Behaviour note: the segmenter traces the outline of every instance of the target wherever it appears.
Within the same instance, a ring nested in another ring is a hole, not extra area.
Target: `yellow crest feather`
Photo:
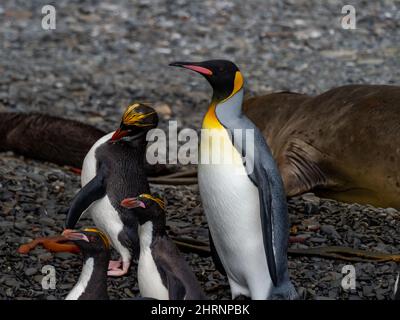
[[[165,210],[165,202],[161,199],[157,197],[153,197],[152,195],[148,194],[142,194],[138,197],[149,199],[155,202],[160,206],[162,210]]]
[[[151,126],[153,124],[147,124],[141,123],[141,120],[155,113],[155,111],[147,113],[140,113],[136,112],[136,110],[140,105],[138,102],[127,107],[123,115],[122,120],[123,124],[128,125],[133,125],[141,127],[147,126]]]
[[[101,238],[106,245],[107,248],[111,247],[110,246],[110,241],[106,234],[104,233],[100,230],[96,228],[85,228],[83,231],[98,233]]]

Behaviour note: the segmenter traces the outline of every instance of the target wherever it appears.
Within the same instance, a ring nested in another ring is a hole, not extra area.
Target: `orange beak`
[[[128,130],[121,130],[120,128],[116,130],[111,138],[111,141],[115,141],[119,140],[124,137],[128,135]]]
[[[192,63],[188,62],[172,62],[174,63],[170,63],[169,66],[173,66],[180,67],[192,70],[199,73],[207,76],[211,76],[213,73],[211,70],[200,65],[196,65]]]

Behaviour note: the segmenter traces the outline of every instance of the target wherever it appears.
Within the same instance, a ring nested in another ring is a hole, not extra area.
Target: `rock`
[[[63,260],[69,260],[76,256],[77,255],[72,253],[66,252],[58,252],[60,253],[56,253],[55,256],[57,258],[59,258]]]
[[[26,269],[25,270],[25,275],[27,276],[31,276],[37,273],[38,271],[38,269],[36,268],[31,267]]]
[[[54,226],[55,224],[55,220],[49,217],[43,217],[39,219],[39,222],[44,225],[49,226]]]
[[[385,211],[387,213],[390,215],[397,215],[399,214],[398,210],[397,210],[393,208],[386,208]]]
[[[124,292],[127,296],[132,298],[135,297],[135,296],[129,288],[125,288],[124,291]]]
[[[167,103],[157,102],[153,107],[157,112],[163,119],[168,120],[171,118],[172,112],[172,111],[169,105],[165,104]]]
[[[36,275],[35,277],[34,275],[34,280],[40,284],[42,283],[43,275]]]
[[[318,243],[323,243],[327,241],[327,239],[326,238],[312,237],[308,240],[311,242]]]
[[[339,233],[336,230],[334,226],[330,225],[322,225],[320,229],[321,231],[322,232],[330,236],[335,239],[337,239],[341,238]]]
[[[373,291],[373,287],[371,286],[365,285],[362,287],[363,293],[364,296],[368,296],[372,295]]]
[[[51,253],[47,252],[46,253],[40,254],[38,257],[41,262],[47,262],[53,259],[53,257]]]

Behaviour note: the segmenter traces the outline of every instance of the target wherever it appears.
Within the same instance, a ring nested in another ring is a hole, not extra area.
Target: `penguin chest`
[[[66,297],[66,300],[79,300],[80,297],[86,292],[88,284],[92,276],[94,268],[94,259],[92,258],[88,258],[84,263],[80,277],[77,283]]]
[[[84,186],[91,180],[96,176],[97,162],[95,155],[96,149],[102,144],[109,140],[112,136],[114,132],[112,132],[97,140],[96,142],[91,148],[85,157],[85,158],[83,162],[81,176],[81,184],[82,188]]]
[[[252,182],[248,176],[240,155],[231,143],[228,134],[224,138],[224,143],[232,148],[216,149],[206,140],[202,136],[201,147],[201,152],[207,152],[211,157],[217,153],[222,153],[222,156],[233,157],[231,163],[224,161],[220,164],[214,163],[199,165],[198,172],[199,186],[202,202],[214,243],[217,251],[230,279],[246,288],[250,277],[259,275],[260,271],[264,273],[268,270],[263,243],[258,189]]]
[[[104,197],[94,202],[86,211],[89,211],[94,222],[97,227],[107,233],[109,237],[114,248],[121,254],[123,261],[130,261],[131,255],[129,249],[124,246],[119,240],[119,236],[123,231],[124,225],[120,217],[118,212],[112,205],[108,196],[106,194]]]
[[[138,266],[138,281],[140,292],[143,297],[149,297],[160,300],[169,300],[169,295],[167,287],[164,284],[162,280],[159,272],[156,265],[150,249],[146,248],[140,248],[141,251],[140,254]]]
[[[139,227],[140,247],[140,253],[138,265],[138,283],[141,295],[144,297],[148,297],[153,298],[160,300],[169,300],[169,293],[167,288],[164,284],[156,264],[153,257],[151,249],[152,237],[152,222],[147,222]]]

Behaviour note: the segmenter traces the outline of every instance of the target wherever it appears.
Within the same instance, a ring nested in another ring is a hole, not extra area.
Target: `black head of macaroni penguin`
[[[63,232],[63,236],[77,245],[79,248],[83,258],[83,265],[80,277],[76,284],[66,297],[66,300],[108,300],[109,298],[107,291],[107,273],[110,256],[110,244],[106,235],[98,229],[93,228],[91,229],[83,229],[82,231],[66,230]]]
[[[239,69],[232,61],[222,60],[211,60],[202,62],[175,62],[169,65],[190,69],[204,76],[213,88],[213,95],[209,108],[203,120],[200,148],[200,163],[198,169],[199,186],[202,202],[210,230],[210,242],[215,249],[228,277],[233,299],[241,295],[257,299],[296,299],[297,294],[289,278],[287,260],[287,251],[289,228],[286,198],[281,176],[269,148],[260,131],[242,112],[244,79]],[[214,143],[214,139],[219,139],[218,143]]]
[[[165,206],[162,200],[149,194],[142,194],[136,197],[123,199],[121,205],[132,210],[136,210],[132,214],[136,215],[139,223],[140,254],[138,265],[138,282],[140,291],[142,296],[152,298],[166,300],[191,300],[206,299],[196,278],[172,241],[171,241],[166,232],[165,211]]]
[[[156,111],[151,107],[145,104],[139,103],[135,103],[126,109],[121,120],[120,127],[115,131],[110,140],[110,142],[116,142],[120,141],[125,140],[137,139],[146,135],[148,131],[157,127],[158,121],[158,116]]]
[[[84,211],[89,213],[97,227],[104,231],[110,239],[112,245],[119,253],[122,258],[118,261],[110,261],[108,274],[112,276],[119,276],[127,273],[131,262],[132,257],[137,257],[139,252],[138,227],[136,217],[128,210],[120,205],[121,201],[130,195],[149,192],[149,186],[144,168],[147,142],[146,137],[147,132],[158,125],[158,117],[156,111],[148,105],[140,103],[136,103],[126,108],[119,127],[116,131],[108,134],[96,142],[85,157],[82,169],[82,188],[74,198],[71,204],[66,221],[66,228],[73,229]]]

